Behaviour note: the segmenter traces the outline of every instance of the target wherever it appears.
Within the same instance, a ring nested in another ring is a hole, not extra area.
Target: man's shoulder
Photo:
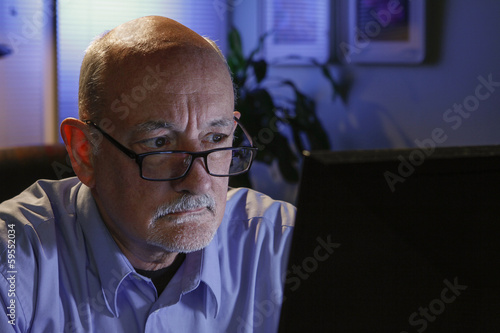
[[[245,188],[235,188],[228,191],[225,215],[219,232],[220,238],[225,239],[229,243],[233,243],[240,244],[248,242],[254,244],[250,248],[257,244],[274,247],[275,245],[288,243],[292,233],[295,221],[296,209],[292,204],[282,201],[273,199],[267,195],[251,189]]]
[[[241,219],[246,220],[260,218],[277,223],[284,227],[293,227],[295,220],[296,208],[290,203],[283,201],[273,199],[267,195],[251,189],[245,188],[231,188],[228,192],[227,196],[226,211],[226,217],[232,219]]]
[[[65,237],[69,232],[62,233],[61,229],[68,228],[61,225],[65,223],[57,223],[58,217],[63,216],[74,209],[75,197],[80,185],[78,179],[74,178],[59,180],[39,180],[17,196],[1,203],[0,208],[0,285],[4,285],[10,281],[15,281],[15,290],[10,293],[9,289],[3,288],[0,292],[0,300],[5,301],[16,302],[16,325],[20,328],[29,326],[37,309],[45,309],[49,316],[57,311],[57,307],[49,308],[58,298],[59,287],[60,259],[61,248],[58,241],[74,244],[74,239]]]
[[[36,182],[20,194],[0,204],[0,254],[8,247],[9,241],[9,237],[13,237],[15,232],[17,253],[19,257],[23,252],[28,257],[32,257],[33,251],[44,244],[47,245],[55,239],[56,228],[55,223],[57,218],[63,216],[68,216],[74,213],[76,192],[79,187],[79,181],[75,178],[59,180],[40,180]]]
[[[79,180],[75,177],[59,180],[39,180],[33,184],[20,194],[10,199],[0,203],[0,221],[22,225],[32,224],[35,227],[40,223],[53,218],[59,209],[66,209],[72,206],[71,203],[76,197],[75,193],[80,185]]]

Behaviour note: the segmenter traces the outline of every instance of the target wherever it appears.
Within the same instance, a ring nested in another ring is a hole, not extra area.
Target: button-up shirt
[[[296,209],[290,204],[273,200],[263,194],[247,189],[229,189],[224,218],[213,240],[202,250],[187,254],[184,261],[160,296],[151,280],[137,273],[117,245],[102,220],[89,189],[74,177],[61,181],[39,181],[20,195],[0,205],[0,305],[5,314],[0,311],[0,332],[214,332],[275,332],[278,326],[288,254]]]

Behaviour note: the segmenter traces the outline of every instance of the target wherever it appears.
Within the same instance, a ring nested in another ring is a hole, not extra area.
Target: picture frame
[[[346,63],[375,64],[418,64],[424,62],[426,51],[425,43],[426,9],[426,0],[353,0],[342,3],[340,11],[345,19],[341,23],[339,40],[337,46],[339,58]]]
[[[307,0],[260,0],[261,13],[260,36],[268,34],[263,43],[263,55],[268,62],[278,65],[298,65],[311,64],[311,59],[320,63],[324,63],[328,61],[330,54],[330,0],[311,1]]]

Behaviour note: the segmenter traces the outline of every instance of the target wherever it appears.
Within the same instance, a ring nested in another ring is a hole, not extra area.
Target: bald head
[[[138,64],[144,66],[151,59],[163,59],[171,65],[176,62],[170,60],[175,57],[184,61],[202,60],[210,66],[214,66],[230,78],[230,74],[225,59],[215,43],[205,38],[183,25],[171,19],[159,16],[148,16],[129,21],[119,26],[92,42],[86,52],[81,66],[79,96],[79,113],[80,119],[99,119],[104,113],[110,109],[112,101],[106,100],[106,94],[109,87],[128,72],[132,72]],[[162,68],[162,70],[175,71],[178,66],[170,66],[170,68]],[[110,79],[113,73],[118,74],[114,79]]]
[[[206,42],[203,37],[181,24],[171,19],[158,16],[144,17],[127,22],[115,28],[108,34],[108,38],[113,39],[117,46],[121,44],[125,47],[135,48],[142,51],[151,51],[168,47],[173,44],[190,45],[201,47],[207,47]]]

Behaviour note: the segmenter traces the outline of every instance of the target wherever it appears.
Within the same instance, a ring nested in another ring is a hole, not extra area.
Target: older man
[[[246,171],[251,163],[255,150],[247,147],[232,147],[240,114],[233,111],[234,102],[232,81],[224,59],[213,44],[177,22],[161,17],[145,17],[121,25],[91,44],[83,60],[80,82],[79,105],[80,119],[65,119],[61,125],[61,132],[78,178],[56,181],[39,181],[20,195],[0,205],[0,297],[5,314],[0,321],[1,332],[272,332],[277,330],[287,256],[295,211],[294,207],[247,189],[228,189],[228,176]]]

